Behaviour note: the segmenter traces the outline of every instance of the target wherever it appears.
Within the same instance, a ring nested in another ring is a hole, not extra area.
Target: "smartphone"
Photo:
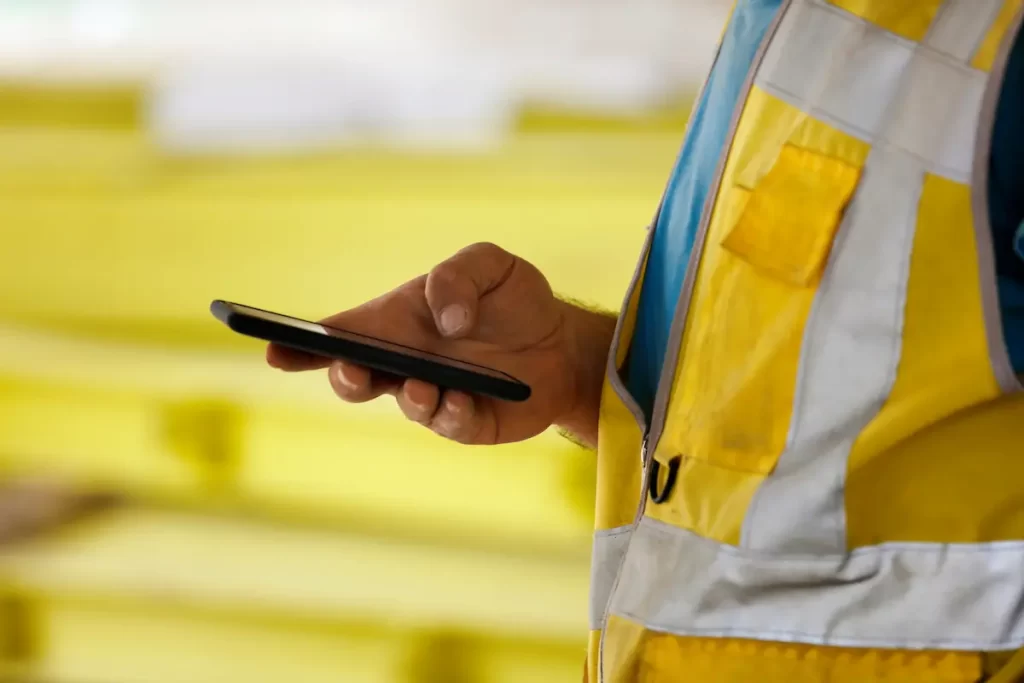
[[[444,388],[514,402],[526,401],[532,392],[528,385],[500,371],[349,331],[223,300],[214,300],[211,305],[213,315],[235,332],[326,358],[343,360],[401,378],[413,378]]]

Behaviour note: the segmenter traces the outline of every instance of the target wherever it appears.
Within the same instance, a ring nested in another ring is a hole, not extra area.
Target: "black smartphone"
[[[235,332],[322,357],[343,360],[398,377],[418,379],[440,387],[515,402],[526,401],[532,393],[528,385],[500,371],[345,330],[227,301],[216,300],[210,305],[213,315]]]

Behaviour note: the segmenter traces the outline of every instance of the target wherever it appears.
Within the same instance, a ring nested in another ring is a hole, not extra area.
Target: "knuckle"
[[[444,262],[435,267],[430,273],[427,280],[427,284],[438,285],[450,285],[456,282],[460,279],[460,274],[455,264],[450,262]]]
[[[398,394],[396,399],[400,409],[404,416],[409,420],[416,423],[425,424],[430,421],[431,413],[429,407],[412,401],[406,394],[404,390]]]

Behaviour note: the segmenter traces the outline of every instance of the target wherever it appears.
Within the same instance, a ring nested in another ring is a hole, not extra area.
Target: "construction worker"
[[[593,560],[589,680],[610,683],[629,681],[1010,681],[1024,675],[1024,662],[1013,653],[1024,645],[1024,404],[1018,373],[1024,372],[1024,257],[1013,248],[1024,243],[1024,41],[1016,41],[1024,12],[1021,0],[738,0],[714,67],[693,112],[686,139],[618,320],[559,300],[534,266],[491,245],[474,245],[391,293],[327,321],[508,371],[534,387],[526,404],[503,404],[410,381],[397,384],[340,362],[329,369],[333,388],[347,402],[393,394],[405,416],[461,443],[488,444],[526,439],[556,424],[597,447],[598,490]],[[324,366],[315,359],[272,347],[270,364],[292,371]]]

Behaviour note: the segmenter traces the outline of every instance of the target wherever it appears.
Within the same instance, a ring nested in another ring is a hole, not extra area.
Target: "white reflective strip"
[[[797,389],[787,446],[772,474],[763,482],[750,506],[743,528],[743,546],[780,552],[841,552],[846,549],[844,491],[847,458],[854,440],[882,406],[892,387],[900,357],[903,315],[910,254],[925,173],[917,160],[896,149],[876,148],[870,154],[856,196],[847,211],[804,333]]]
[[[987,75],[940,51],[947,49],[958,54],[980,42],[988,23],[974,21],[967,25],[944,27],[927,49],[818,0],[801,0],[787,15],[756,79],[758,87],[854,137],[869,142],[884,141],[919,158],[928,171],[964,183],[970,178],[977,118],[980,109]],[[893,109],[906,124],[885,127]],[[954,19],[966,12],[957,1],[951,15]],[[991,0],[982,0],[978,8],[987,13]],[[837,61],[836,50],[844,51]]]
[[[957,66],[932,59],[913,59],[906,76],[909,90],[895,102],[895,118],[881,138],[917,156],[932,173],[963,183],[969,183],[973,167],[975,139],[988,75],[965,66]]]
[[[942,52],[960,62],[968,62],[974,55],[982,39],[1002,8],[1004,0],[946,0],[930,28],[924,45]]]
[[[783,21],[778,36],[769,50],[755,82],[759,87],[805,111],[822,120],[860,139],[872,139],[880,128],[886,108],[896,93],[903,72],[912,57],[914,44],[872,27],[846,13],[802,0],[795,4]]]
[[[1011,542],[969,545],[897,544],[873,547],[833,556],[772,556],[724,545],[648,518],[641,521],[633,536],[610,612],[658,631],[690,636],[749,638],[830,646],[982,651],[1017,649],[1024,645],[1024,542]]]
[[[602,629],[608,602],[634,526],[630,526],[598,531],[594,534],[591,570],[589,617],[589,630]]]
[[[953,64],[933,50],[912,50],[901,69],[893,47],[910,44],[876,28],[864,31],[864,22],[848,14],[805,2],[791,29],[799,47],[800,31],[820,27],[847,41],[855,30],[863,31],[861,58],[838,64],[838,77],[825,76],[833,84],[848,83],[858,97],[871,97],[869,82],[879,81],[878,95],[886,101],[873,109],[854,99],[848,102],[855,114],[836,113],[869,126],[877,140],[866,138],[874,146],[866,162],[859,187],[843,219],[805,329],[788,440],[777,466],[755,495],[743,525],[741,544],[747,548],[784,553],[840,553],[846,549],[844,489],[848,455],[857,437],[881,409],[894,383],[900,359],[907,277],[925,171],[936,171],[936,165],[964,167],[969,176],[986,75],[978,72],[957,91],[950,92],[950,73],[967,73],[967,67]],[[943,27],[926,38],[935,49],[960,49],[961,43],[977,44],[987,32],[988,24],[969,22],[959,34],[944,27],[943,18],[963,14],[958,0],[946,0],[934,25]],[[897,68],[895,73],[881,78],[870,66],[870,52],[882,58],[881,68]],[[933,138],[943,131],[971,136],[966,144],[946,145],[946,138]],[[931,160],[925,159],[922,150],[933,149]]]

